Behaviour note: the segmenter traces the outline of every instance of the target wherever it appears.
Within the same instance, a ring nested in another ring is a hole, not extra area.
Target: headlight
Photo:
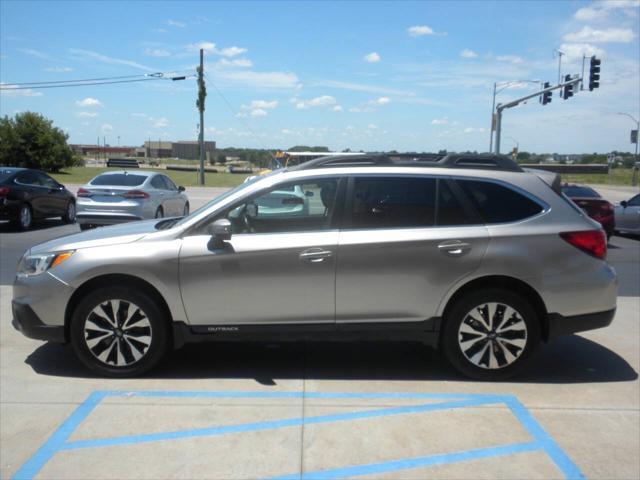
[[[18,269],[18,273],[30,276],[38,275],[58,265],[68,259],[73,253],[73,251],[68,251],[66,252],[50,253],[29,255],[25,255],[21,261]]]

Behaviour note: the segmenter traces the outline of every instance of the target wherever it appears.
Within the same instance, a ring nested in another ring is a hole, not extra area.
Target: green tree
[[[0,164],[8,166],[14,166],[40,169],[52,172],[56,172],[63,168],[73,166],[81,163],[67,143],[68,135],[58,128],[53,126],[53,122],[40,114],[32,112],[17,113],[13,119],[6,116],[0,119]]]
[[[223,154],[219,154],[217,157],[217,162],[222,165],[226,164],[227,159],[225,155]]]

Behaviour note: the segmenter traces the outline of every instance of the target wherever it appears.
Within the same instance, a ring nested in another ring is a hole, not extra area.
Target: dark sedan
[[[587,215],[601,224],[606,234],[608,239],[614,234],[615,226],[614,205],[601,197],[595,190],[587,186],[571,184],[563,184],[562,189],[563,193],[568,197],[583,210],[587,213]]]
[[[38,170],[9,167],[0,167],[0,220],[9,220],[22,230],[28,230],[32,225],[34,220],[52,217],[61,217],[65,223],[74,223],[76,216],[76,203],[74,195],[63,186],[45,173]]]

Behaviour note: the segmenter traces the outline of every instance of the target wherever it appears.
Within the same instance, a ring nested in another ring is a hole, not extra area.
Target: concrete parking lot
[[[561,338],[541,348],[526,371],[513,381],[497,383],[470,381],[456,373],[434,350],[414,344],[376,344],[190,345],[171,353],[161,366],[143,378],[119,380],[98,378],[80,366],[69,347],[28,340],[10,326],[11,283],[19,256],[32,244],[79,230],[48,220],[29,233],[18,233],[0,225],[0,477],[5,478],[207,478],[230,479],[277,478],[386,478],[409,479],[440,478],[640,478],[640,241],[613,236],[607,260],[617,269],[620,279],[617,316],[609,328]],[[192,207],[196,208],[218,192],[212,189],[189,189]],[[602,187],[601,193],[614,203],[631,196],[634,190]]]

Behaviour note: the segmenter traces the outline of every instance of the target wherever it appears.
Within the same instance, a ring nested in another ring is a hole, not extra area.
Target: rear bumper
[[[105,225],[111,225],[144,219],[143,217],[132,214],[112,214],[114,213],[105,214],[82,212],[78,212],[76,216],[76,220],[78,224]]]
[[[13,318],[12,323],[13,327],[27,337],[33,339],[63,343],[65,342],[65,337],[64,326],[59,326],[45,325],[42,321],[32,309],[29,305],[23,304],[13,300],[12,307]]]
[[[606,327],[611,324],[615,315],[616,308],[609,310],[595,313],[572,316],[566,316],[556,313],[549,314],[549,318],[548,341],[561,335],[569,334]]]
[[[19,208],[21,202],[16,200],[10,200],[6,198],[0,198],[0,220],[14,220],[18,218]]]

